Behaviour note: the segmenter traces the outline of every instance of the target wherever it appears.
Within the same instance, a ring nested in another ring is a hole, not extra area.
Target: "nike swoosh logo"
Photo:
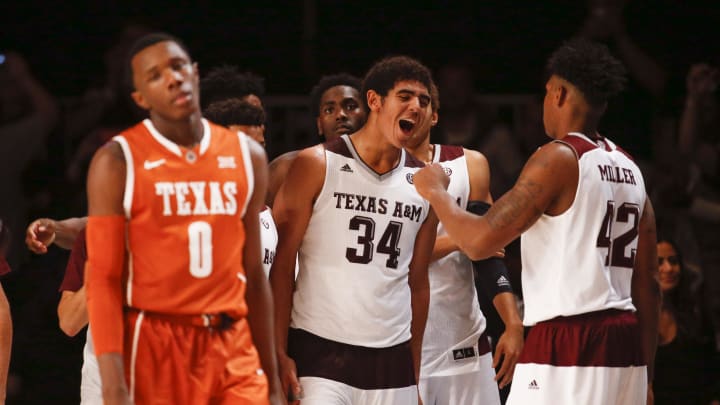
[[[151,161],[145,160],[144,163],[144,169],[149,170],[151,170],[165,164],[166,160],[164,159],[158,159],[160,160]]]

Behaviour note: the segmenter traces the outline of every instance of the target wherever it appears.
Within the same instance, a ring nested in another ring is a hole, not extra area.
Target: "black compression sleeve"
[[[486,259],[472,262],[477,278],[476,282],[476,286],[481,289],[485,296],[491,299],[500,293],[507,292],[513,292],[508,271],[503,259],[493,257]],[[467,211],[479,215],[484,215],[490,207],[490,204],[482,201],[469,201],[467,207]]]

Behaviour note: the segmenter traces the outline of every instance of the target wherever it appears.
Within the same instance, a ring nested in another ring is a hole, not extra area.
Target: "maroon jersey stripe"
[[[439,145],[441,149],[440,157],[439,158],[439,162],[451,161],[463,156],[464,154],[464,150],[462,146],[450,145]]]
[[[577,136],[569,135],[560,140],[556,140],[555,142],[563,143],[569,146],[574,150],[579,161],[583,154],[599,147],[596,144],[592,143],[585,139]]]
[[[405,152],[405,167],[413,168],[424,167],[425,165],[423,162],[413,156],[412,154]]]

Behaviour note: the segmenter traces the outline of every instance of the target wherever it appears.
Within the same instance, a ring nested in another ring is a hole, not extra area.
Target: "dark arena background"
[[[326,0],[238,2],[51,2],[10,0],[0,3],[0,54],[15,54],[23,58],[31,75],[52,95],[60,111],[57,123],[21,167],[11,166],[13,157],[34,143],[29,139],[21,145],[3,140],[19,102],[8,90],[12,78],[0,67],[0,200],[19,198],[10,184],[21,183],[22,215],[10,221],[14,229],[10,256],[14,271],[1,280],[11,306],[14,332],[7,398],[9,404],[78,404],[84,330],[72,339],[59,331],[56,307],[68,252],[53,246],[46,255],[29,254],[22,241],[25,227],[36,217],[61,218],[85,215],[84,181],[90,156],[100,144],[91,137],[126,123],[127,95],[117,91],[127,37],[141,30],[163,30],[184,40],[202,73],[222,64],[236,65],[265,78],[268,158],[317,142],[314,120],[307,108],[309,91],[322,75],[344,71],[361,77],[373,62],[387,55],[409,54],[432,68],[441,91],[440,123],[446,104],[448,113],[468,112],[453,102],[470,93],[469,109],[488,117],[488,133],[503,129],[514,146],[526,135],[542,143],[540,101],[544,91],[544,64],[550,52],[565,40],[579,34],[603,41],[629,67],[629,88],[611,103],[603,125],[607,135],[634,155],[645,173],[649,192],[658,213],[658,224],[675,232],[692,231],[695,243],[686,256],[704,277],[708,297],[705,303],[716,330],[720,330],[720,259],[719,214],[698,217],[690,210],[692,198],[702,198],[720,207],[720,125],[706,139],[715,149],[708,154],[683,159],[675,152],[678,129],[686,99],[686,83],[690,66],[704,62],[717,69],[720,63],[720,1],[627,0],[619,18],[603,20],[602,7],[614,7],[623,0],[571,1],[496,1],[338,2]],[[494,177],[504,175],[504,150],[481,136],[467,145],[487,154]],[[686,178],[667,176],[690,171],[693,164],[708,168],[704,191],[681,193]],[[519,292],[517,248],[509,247],[507,260]],[[493,189],[496,198],[512,184],[512,169]],[[518,146],[518,154],[524,158],[533,148]],[[5,207],[0,201],[0,216],[6,216]],[[676,223],[681,214],[688,220]],[[702,252],[717,252],[708,258]]]

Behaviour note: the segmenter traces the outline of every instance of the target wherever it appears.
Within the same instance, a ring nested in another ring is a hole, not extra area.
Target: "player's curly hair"
[[[626,83],[626,70],[622,63],[612,55],[606,45],[583,39],[573,39],[566,42],[551,55],[547,63],[547,77],[556,75],[571,83],[580,90],[588,102],[595,106],[601,105],[609,99],[622,91]]]
[[[373,90],[381,96],[387,96],[388,92],[400,81],[416,81],[421,83],[430,91],[434,83],[431,72],[428,68],[416,59],[406,56],[394,56],[387,57],[375,63],[369,70],[365,76],[362,86],[362,94],[366,95],[369,90]]]
[[[207,107],[203,112],[203,116],[214,123],[224,126],[237,125],[244,125],[259,126],[264,124],[266,119],[264,110],[257,106],[246,101],[241,100],[237,98],[232,98],[226,100],[214,102]]]
[[[433,83],[430,88],[431,104],[432,110],[433,112],[437,112],[439,110],[440,106],[440,101],[439,88]]]
[[[347,73],[339,73],[321,77],[317,84],[311,89],[310,96],[310,104],[309,106],[313,117],[318,117],[320,114],[320,104],[322,96],[328,89],[337,86],[348,86],[354,88],[359,92],[361,92],[362,84],[361,79]],[[365,102],[360,104],[365,106]]]
[[[238,67],[230,65],[224,65],[211,69],[208,73],[200,82],[200,95],[201,109],[204,110],[210,105],[218,101],[226,100],[232,98],[242,99],[251,94],[260,97],[265,95],[264,79],[256,74],[249,72],[240,72]]]

